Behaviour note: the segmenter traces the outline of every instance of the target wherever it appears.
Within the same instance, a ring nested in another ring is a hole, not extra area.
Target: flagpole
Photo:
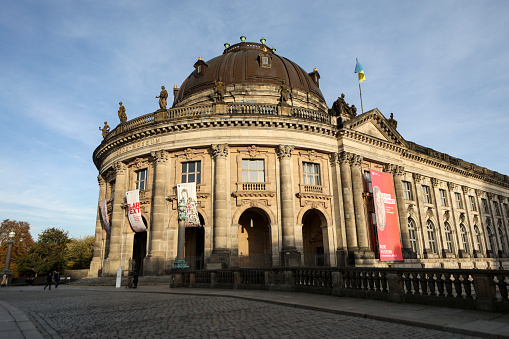
[[[359,83],[360,99],[361,104],[361,108],[362,114],[364,113],[363,110],[362,92],[361,89],[361,83],[362,82],[358,81]],[[358,60],[356,57],[356,62],[358,62]]]

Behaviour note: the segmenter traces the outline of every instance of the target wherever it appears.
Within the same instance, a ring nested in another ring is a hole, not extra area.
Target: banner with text
[[[201,226],[197,210],[197,204],[196,183],[183,183],[181,184],[177,184],[177,196],[179,204],[183,197],[186,204],[186,213],[187,219],[185,222],[185,227],[199,227]]]
[[[402,256],[400,236],[393,183],[392,174],[372,170],[370,171],[373,190],[373,197],[375,209],[380,256],[380,261],[392,261],[403,260]]]
[[[107,201],[108,200],[104,199],[100,201],[100,213],[102,221],[103,228],[105,229],[107,233],[111,235],[111,228],[108,216],[107,207]]]
[[[146,232],[146,227],[142,219],[139,198],[139,190],[134,190],[132,191],[127,191],[126,194],[127,201],[128,217],[130,224],[132,228],[135,232]]]

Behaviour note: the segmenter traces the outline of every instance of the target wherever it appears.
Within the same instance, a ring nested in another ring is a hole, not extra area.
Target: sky
[[[309,72],[316,66],[320,74],[320,87],[329,107],[344,92],[346,101],[360,109],[359,86],[354,70],[356,57],[364,68],[366,79],[361,85],[364,111],[377,107],[387,118],[392,112],[398,123],[398,131],[405,139],[509,176],[509,159],[506,151],[509,128],[509,114],[506,110],[509,91],[509,1],[468,0],[392,1],[278,1],[168,1],[146,0],[142,1],[78,0],[47,1],[1,0],[0,5],[0,174],[4,179],[0,187],[0,220],[9,219],[29,222],[34,239],[46,228],[54,227],[68,231],[70,236],[76,238],[94,234],[99,190],[92,153],[102,140],[100,129],[106,120],[113,129],[118,123],[118,102],[123,101],[129,119],[153,112],[159,108],[157,99],[162,85],[170,88],[183,82],[200,56],[206,61],[222,54],[225,42],[236,44],[244,34],[250,42],[258,42],[264,36],[267,45]]]

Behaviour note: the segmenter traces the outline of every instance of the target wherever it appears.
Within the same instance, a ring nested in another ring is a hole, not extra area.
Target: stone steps
[[[92,278],[86,278],[72,281],[72,285],[93,286],[116,286],[116,277],[94,277]],[[170,276],[140,276],[138,280],[138,286],[169,285],[170,281]],[[122,277],[121,284],[124,287],[127,283],[128,277]]]

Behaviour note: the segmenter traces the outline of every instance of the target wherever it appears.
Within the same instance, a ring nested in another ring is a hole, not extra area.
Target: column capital
[[[338,153],[336,152],[329,154],[329,160],[331,164],[331,165],[335,165],[340,163],[340,157]]]
[[[211,146],[213,153],[213,157],[216,158],[226,158],[228,155],[229,149],[228,144],[214,144]]]
[[[479,189],[475,189],[475,192],[478,197],[481,196],[483,192],[481,192],[483,191]]]
[[[502,203],[505,198],[503,195],[498,195],[497,197],[500,203]]]
[[[363,157],[359,155],[355,154],[353,154],[352,157],[351,162],[352,160],[352,166],[360,166],[361,162],[363,161]]]
[[[462,190],[465,195],[467,195],[469,191],[469,187],[465,186],[461,186]]]
[[[451,182],[447,182],[448,189],[451,191],[453,191],[455,189],[456,185],[456,184]]]
[[[352,154],[348,152],[344,151],[343,151],[339,153],[339,162],[343,164],[347,164],[350,165],[351,163]]]
[[[121,174],[125,174],[127,169],[127,165],[120,161],[119,161],[114,164],[114,169],[117,175]]]
[[[495,196],[495,194],[490,192],[487,192],[487,195],[489,200],[493,200]]]
[[[294,146],[292,145],[279,145],[278,147],[277,145],[276,151],[277,155],[279,158],[290,157],[292,156],[292,152],[294,148]]]
[[[169,158],[169,152],[168,152],[164,150],[161,150],[157,151],[153,151],[150,153],[156,164],[163,164],[167,162]]]
[[[106,185],[106,182],[104,178],[100,175],[97,176],[99,186],[101,187]]]
[[[439,183],[439,180],[436,178],[431,178],[431,183],[433,187],[437,187]]]
[[[413,173],[412,175],[414,180],[416,183],[420,183],[422,179],[422,178],[421,174],[417,173]]]

